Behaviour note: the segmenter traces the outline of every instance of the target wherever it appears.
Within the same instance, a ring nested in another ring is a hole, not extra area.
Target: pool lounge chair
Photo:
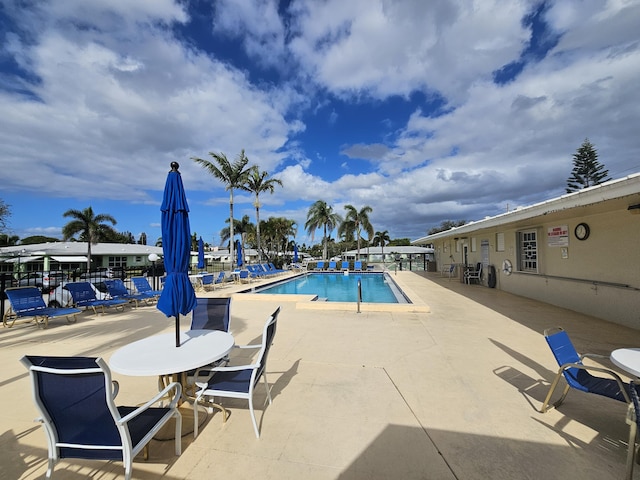
[[[77,308],[57,308],[47,307],[42,296],[40,289],[34,286],[29,286],[25,287],[14,287],[6,289],[5,292],[10,304],[10,308],[3,316],[3,325],[6,327],[12,327],[17,320],[35,321],[37,326],[43,328],[47,328],[49,318],[65,316],[68,323],[75,323],[77,319],[76,315],[82,311]]]
[[[135,304],[136,308],[139,306],[139,302],[144,302],[148,304],[155,300],[155,296],[140,293],[136,294],[130,293],[121,279],[107,279],[103,282],[107,288],[109,295],[114,299],[123,299]]]
[[[141,294],[146,294],[158,297],[161,295],[162,291],[160,290],[154,290],[149,283],[148,279],[145,277],[132,277],[131,280],[137,292]]]
[[[97,313],[97,306],[101,308],[103,315],[105,312],[105,307],[112,307],[116,308],[121,307],[124,311],[124,306],[127,302],[127,300],[121,299],[98,299],[94,289],[89,282],[70,282],[65,284],[65,287],[70,294],[74,305],[79,308],[82,307],[91,308],[96,315]]]
[[[360,261],[355,261],[354,264],[354,271],[362,271],[362,262]]]
[[[343,261],[341,264],[341,270],[344,271],[348,271],[349,269],[349,261]]]
[[[315,271],[322,271],[324,270],[325,262],[323,261],[318,261],[315,268]]]
[[[330,271],[336,271],[337,266],[337,262],[335,261],[330,261],[327,270]]]

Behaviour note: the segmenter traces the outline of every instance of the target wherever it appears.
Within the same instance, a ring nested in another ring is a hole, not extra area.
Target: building
[[[482,284],[594,316],[634,328],[640,328],[640,172],[621,179],[614,180],[553,199],[414,240],[413,245],[433,245],[435,252],[435,260],[442,271],[442,265],[455,264],[458,270],[480,262],[484,267]]]

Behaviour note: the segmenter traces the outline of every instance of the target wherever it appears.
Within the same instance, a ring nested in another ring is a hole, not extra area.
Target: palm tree
[[[293,236],[294,238],[297,233],[297,223],[293,220],[282,217],[270,217],[267,221],[263,223],[262,228],[267,246],[267,251],[275,252],[275,259],[279,258],[280,251],[286,251],[289,241],[289,237]]]
[[[331,232],[342,220],[341,216],[333,211],[333,207],[329,206],[324,200],[317,200],[310,208],[307,214],[307,220],[305,224],[306,231],[310,234],[313,241],[315,230],[319,228],[323,228],[323,259],[327,259],[327,234]]]
[[[95,215],[91,206],[81,211],[74,209],[67,210],[62,216],[74,218],[62,228],[63,240],[67,241],[75,235],[79,234],[79,241],[86,241],[88,246],[87,263],[87,271],[91,270],[91,246],[103,240],[117,235],[117,232],[109,225],[103,222],[108,222],[114,225],[117,223],[114,217],[108,214],[101,214]]]
[[[338,230],[338,235],[343,235],[348,238],[352,238],[355,234],[357,241],[357,260],[360,260],[360,248],[362,236],[362,232],[366,232],[370,240],[373,235],[373,227],[370,223],[368,215],[373,211],[370,206],[366,206],[358,211],[353,205],[345,205],[345,209],[347,212],[345,219],[341,224]]]
[[[226,184],[225,189],[230,192],[230,214],[229,218],[230,238],[230,256],[231,262],[233,262],[234,248],[234,244],[233,240],[234,236],[233,205],[234,198],[233,194],[235,188],[244,188],[247,182],[250,168],[245,168],[249,161],[243,149],[232,164],[223,153],[217,154],[213,152],[209,153],[218,165],[218,166],[207,160],[194,157],[192,159],[199,164],[217,179]]]
[[[374,233],[372,244],[373,242],[373,246],[381,246],[382,257],[382,261],[384,265],[384,246],[389,244],[391,240],[387,230],[381,231],[383,232],[378,231]]]
[[[241,220],[234,220],[234,230],[235,234],[239,234],[241,238],[241,242],[242,250],[246,254],[246,250],[245,243],[247,236],[252,234],[255,230],[255,226],[250,220],[249,215],[244,215]],[[230,239],[230,233],[231,229],[229,227],[225,227],[220,231],[221,241],[224,242]],[[228,219],[224,222],[229,223]],[[231,259],[232,263],[234,260],[232,257]]]
[[[283,186],[281,180],[274,178],[268,178],[269,174],[265,171],[261,172],[257,166],[253,166],[250,170],[250,173],[244,190],[246,190],[255,194],[255,199],[254,204],[256,211],[256,224],[257,228],[256,232],[257,238],[257,247],[259,259],[259,263],[261,260],[261,246],[260,223],[259,211],[260,207],[259,198],[259,194],[265,192],[274,193],[275,187],[277,185]]]

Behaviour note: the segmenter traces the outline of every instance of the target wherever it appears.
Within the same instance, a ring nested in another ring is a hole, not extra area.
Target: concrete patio
[[[282,308],[267,370],[274,403],[263,410],[264,389],[257,389],[256,402],[262,437],[255,439],[246,402],[224,402],[232,413],[225,425],[219,412],[209,415],[196,440],[190,435],[183,437],[183,454],[175,458],[172,441],[152,441],[149,460],[138,458],[134,463],[134,478],[167,480],[220,478],[312,479],[569,479],[596,480],[624,478],[628,430],[625,404],[572,390],[559,411],[538,412],[557,367],[541,333],[549,326],[564,326],[580,351],[607,354],[619,347],[640,346],[640,332],[580,314],[477,285],[464,285],[435,273],[396,272],[394,279],[423,307],[422,311],[369,311],[306,309],[294,301],[233,295],[231,329],[238,344],[255,343],[269,314],[280,304]],[[45,331],[27,323],[0,330],[0,479],[42,479],[46,470],[46,441],[41,427],[32,421],[35,415],[27,372],[18,360],[25,354],[109,356],[122,345],[154,334],[173,331],[174,321],[150,306],[99,315],[83,313],[76,324],[67,325],[64,319],[53,319]],[[57,464],[53,479],[119,479],[125,477],[121,462],[63,460]],[[117,404],[137,404],[151,397],[157,388],[155,378],[113,375],[121,383]],[[239,287],[231,286],[206,295],[232,295]],[[182,329],[188,329],[189,318],[182,318]]]

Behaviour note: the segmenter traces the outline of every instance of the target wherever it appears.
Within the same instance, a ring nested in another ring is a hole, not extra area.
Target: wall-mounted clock
[[[575,228],[574,232],[575,236],[578,240],[585,240],[589,237],[590,233],[590,229],[587,223],[579,223]]]

